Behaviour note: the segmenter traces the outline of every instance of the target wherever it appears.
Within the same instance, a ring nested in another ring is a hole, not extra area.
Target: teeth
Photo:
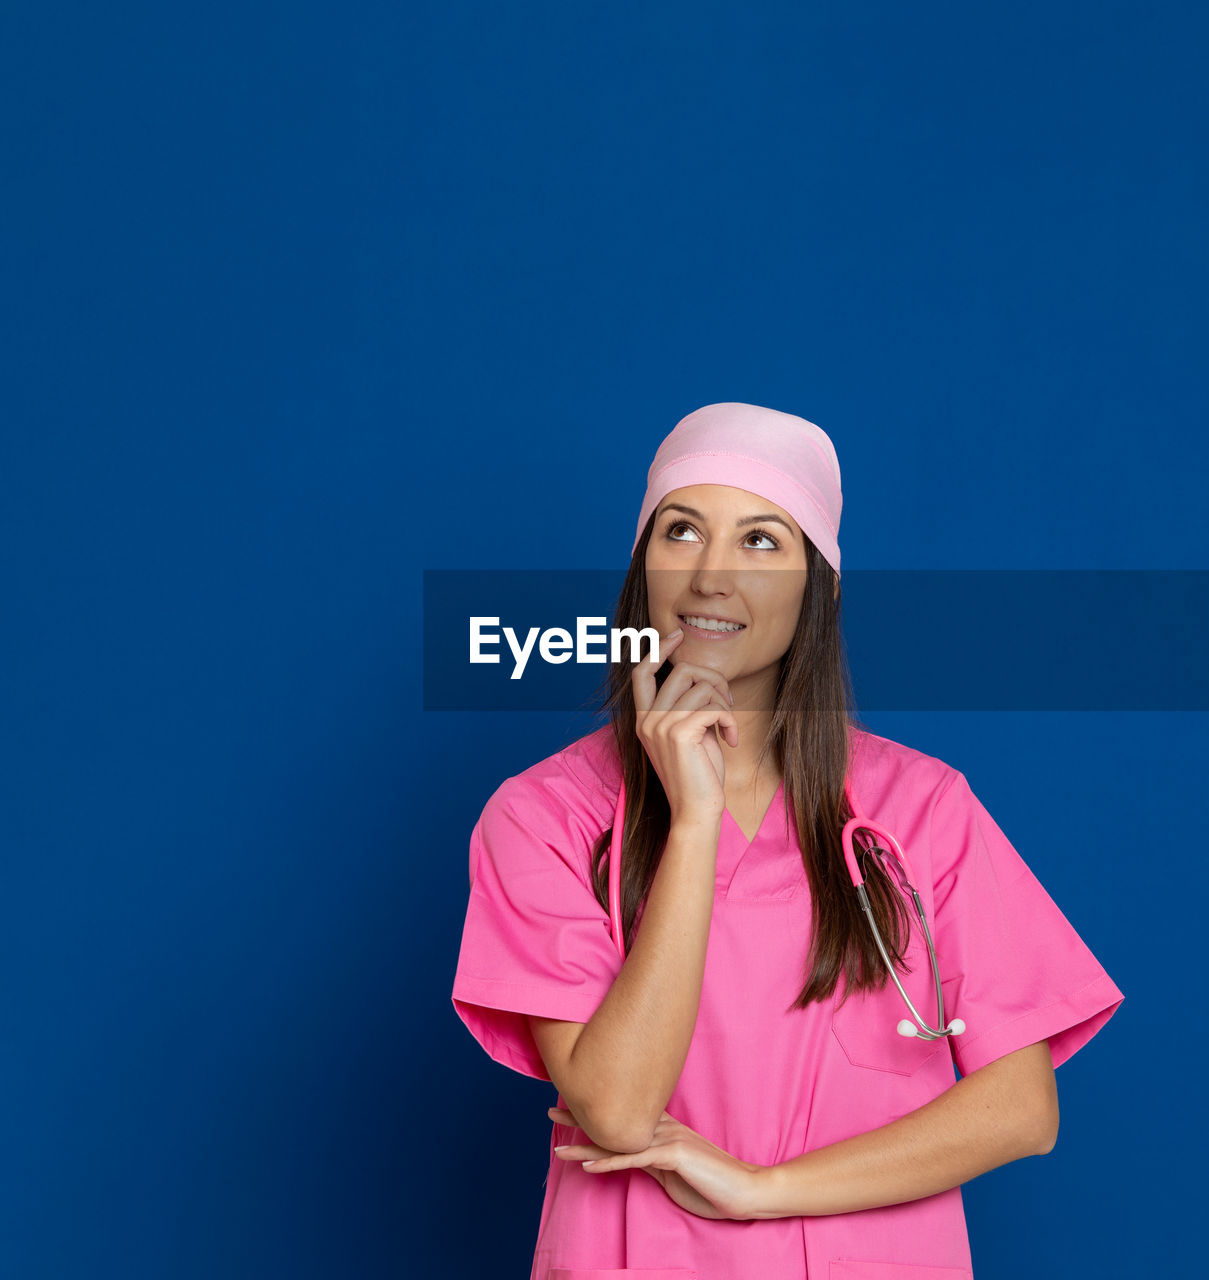
[[[744,629],[742,624],[732,623],[691,615],[682,615],[684,621],[703,630],[732,632]]]

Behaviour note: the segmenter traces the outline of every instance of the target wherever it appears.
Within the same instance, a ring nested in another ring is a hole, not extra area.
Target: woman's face
[[[804,596],[807,576],[806,544],[802,532],[788,512],[766,499],[742,489],[716,484],[700,484],[673,490],[657,506],[645,561],[651,625],[662,635],[681,626],[686,636],[670,656],[672,664],[682,661],[714,669],[728,680],[739,704],[740,692],[734,683],[751,679],[750,691],[776,677],[779,665],[795,634]]]

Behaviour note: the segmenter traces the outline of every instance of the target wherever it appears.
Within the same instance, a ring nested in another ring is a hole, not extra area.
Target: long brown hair
[[[791,1009],[831,997],[843,973],[846,993],[884,986],[889,977],[872,938],[844,861],[841,832],[852,813],[844,791],[851,728],[865,728],[856,716],[840,617],[841,596],[833,594],[834,572],[815,546],[806,538],[807,584],[795,634],[781,662],[771,722],[760,756],[761,765],[771,753],[783,778],[787,814],[792,813],[812,898],[811,936],[804,960],[804,986]],[[670,809],[665,791],[637,735],[630,662],[615,662],[606,675],[600,708],[611,720],[626,790],[625,827],[622,837],[621,909],[623,934],[628,954],[670,830]],[[901,968],[908,935],[908,918],[903,897],[871,858],[862,867],[874,916],[895,966]],[[613,627],[650,627],[645,560],[654,522],[653,514],[636,548],[618,600]],[[608,858],[612,826],[598,838],[592,853],[593,889],[603,909],[608,912]],[[655,677],[660,688],[672,669],[666,661]]]

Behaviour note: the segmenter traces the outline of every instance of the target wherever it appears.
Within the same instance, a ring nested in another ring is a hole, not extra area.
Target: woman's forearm
[[[920,1108],[880,1128],[808,1152],[786,1162],[755,1171],[751,1218],[836,1214],[909,1201],[948,1190],[1007,1162],[1051,1150],[1056,1139],[1057,1107],[1048,1045],[1044,1041],[975,1071]]]
[[[578,1038],[570,1058],[579,1096],[585,1097],[595,1132],[589,1136],[614,1150],[641,1151],[648,1143],[683,1070],[697,1019],[714,898],[720,817],[706,822],[672,827],[644,908],[641,927],[612,988]]]

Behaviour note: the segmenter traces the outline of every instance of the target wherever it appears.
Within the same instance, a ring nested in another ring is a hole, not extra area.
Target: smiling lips
[[[685,625],[687,634],[711,640],[721,640],[740,633],[746,629],[744,625],[729,620],[703,615],[677,615]]]

